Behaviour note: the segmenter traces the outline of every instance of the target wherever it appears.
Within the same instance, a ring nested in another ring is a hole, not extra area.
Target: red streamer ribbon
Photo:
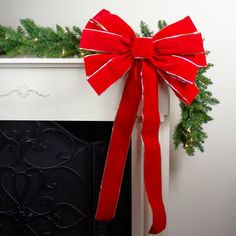
[[[161,159],[160,146],[158,139],[158,135],[160,123],[160,118],[158,106],[158,80],[163,79],[173,90],[179,99],[188,105],[192,102],[199,91],[194,82],[199,67],[206,67],[206,61],[202,37],[195,27],[189,16],[164,28],[152,37],[148,38],[138,38],[132,29],[119,17],[106,10],[102,10],[88,22],[82,34],[80,48],[98,53],[84,57],[86,73],[89,83],[99,95],[102,93],[124,75],[127,77],[119,108],[115,119],[102,181],[96,216],[96,220],[108,221],[114,218],[119,196],[120,188],[132,131],[136,115],[141,99],[143,99],[143,115],[142,138],[144,146],[144,174],[146,191],[153,215],[153,223],[149,233],[159,233],[164,230],[166,223],[166,215],[162,197]]]

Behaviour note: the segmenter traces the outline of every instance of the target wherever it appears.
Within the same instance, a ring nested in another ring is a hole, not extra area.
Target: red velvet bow
[[[166,216],[162,196],[161,164],[160,145],[158,140],[158,136],[160,121],[158,106],[158,80],[163,79],[172,88],[175,93],[184,103],[189,104],[192,102],[199,91],[194,82],[199,67],[206,67],[206,60],[203,45],[202,36],[197,30],[189,17],[170,25],[166,27],[150,38],[138,38],[132,29],[119,17],[106,10],[102,10],[93,18],[88,23],[83,31],[80,46],[83,49],[100,53],[89,55],[84,58],[86,73],[90,84],[99,95],[124,75],[127,75],[126,83],[115,120],[106,161],[96,215],[96,220],[109,221],[114,217],[118,201],[120,188],[133,126],[140,101],[143,99],[143,115],[142,138],[144,145],[144,173],[146,193],[153,212],[153,224],[149,233],[159,233],[166,227]]]

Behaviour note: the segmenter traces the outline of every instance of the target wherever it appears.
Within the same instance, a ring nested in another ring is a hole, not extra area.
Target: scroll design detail
[[[78,225],[88,218],[87,208],[83,206],[87,204],[87,179],[79,168],[78,162],[82,164],[88,145],[75,139],[69,134],[59,127],[54,126],[47,122],[26,122],[24,127],[17,124],[20,122],[9,122],[9,124],[0,125],[0,226],[0,234],[9,235],[55,236],[64,233],[70,236],[80,234]],[[83,191],[84,197],[80,196]]]
[[[10,96],[10,95],[15,93],[22,98],[26,98],[27,97],[31,94],[33,93],[34,94],[39,96],[40,97],[47,97],[51,95],[49,93],[45,93],[39,92],[39,90],[35,88],[33,88],[28,85],[24,84],[21,84],[16,87],[4,93],[0,93],[0,97],[5,97]]]

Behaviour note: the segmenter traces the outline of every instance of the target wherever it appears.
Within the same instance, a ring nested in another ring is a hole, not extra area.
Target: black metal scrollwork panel
[[[0,122],[0,229],[1,235],[33,235],[38,236],[45,235],[89,235],[89,230],[91,206],[90,191],[88,184],[90,181],[91,161],[87,157],[91,156],[89,144],[73,137],[62,128],[55,123],[49,122]]]
[[[122,188],[121,198],[116,219],[108,224],[96,223],[100,227],[95,227],[94,216],[94,211],[97,197],[108,144],[108,139],[104,141],[90,142],[88,133],[94,133],[94,127],[90,130],[84,125],[76,125],[80,122],[42,122],[2,121],[0,124],[0,236],[69,236],[102,236],[131,235],[130,230],[131,226],[130,219],[130,170],[128,166],[125,179],[124,190]],[[106,130],[106,138],[110,136],[110,128]],[[85,136],[87,141],[82,140]]]

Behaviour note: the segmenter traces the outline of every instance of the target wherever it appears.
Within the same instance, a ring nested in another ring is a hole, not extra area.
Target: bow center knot
[[[132,54],[135,59],[147,59],[152,57],[153,55],[154,48],[153,39],[151,38],[136,38],[133,43],[132,46]]]

